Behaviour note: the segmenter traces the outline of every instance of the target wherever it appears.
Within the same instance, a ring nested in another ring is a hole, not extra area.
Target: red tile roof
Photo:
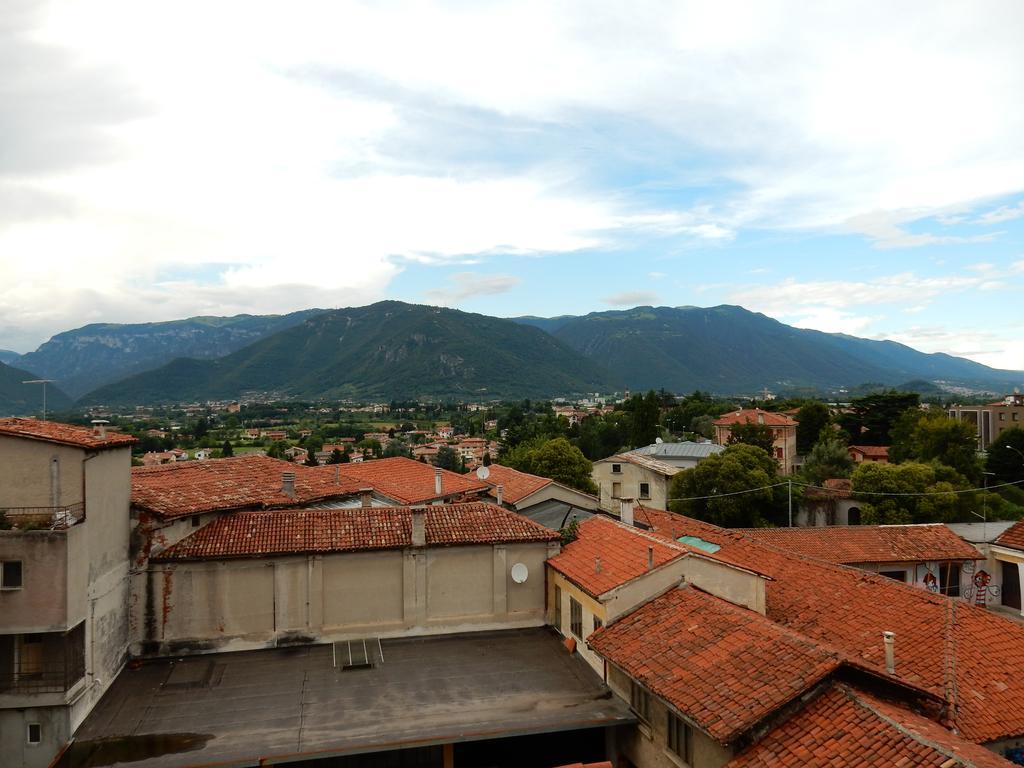
[[[857,445],[851,445],[848,450],[859,452],[867,458],[880,459],[888,459],[888,454],[889,448],[885,446]]]
[[[978,550],[941,523],[920,525],[846,526],[795,528],[768,528],[740,529],[755,539],[773,544],[784,550],[840,564],[946,561],[968,561],[984,559]]]
[[[418,504],[439,498],[486,493],[489,486],[471,474],[464,475],[441,469],[442,481],[441,495],[435,492],[435,466],[405,457],[393,457],[357,463],[323,466],[313,470],[332,478],[337,470],[342,476],[363,486],[370,486],[383,495],[401,504]]]
[[[109,431],[102,439],[92,428],[27,418],[1,418],[0,423],[0,435],[5,435],[38,440],[93,450],[102,450],[129,446],[138,441],[132,436]]]
[[[994,540],[993,544],[1015,549],[1024,550],[1024,520],[1016,523],[1001,534]]]
[[[1024,734],[1024,677],[1018,673],[1024,666],[1024,627],[973,605],[853,568],[785,552],[781,548],[746,535],[664,511],[645,509],[639,520],[654,525],[656,533],[673,538],[691,534],[722,545],[733,560],[760,569],[772,578],[765,585],[768,618],[817,642],[841,650],[851,662],[885,675],[882,631],[895,632],[896,679],[944,699],[951,708],[953,721],[961,735],[976,743]]]
[[[727,764],[727,768],[830,768],[837,765],[888,768],[894,766],[931,766],[935,768],[1008,768],[1013,764],[983,747],[962,739],[928,718],[845,685],[837,684],[812,701],[802,710],[778,726]]]
[[[317,471],[313,468],[263,456],[251,455],[197,462],[177,462],[165,465],[132,468],[132,505],[168,519],[208,512],[290,507],[356,494],[365,484],[342,477],[336,481],[334,473]],[[282,493],[283,472],[295,472],[295,497]]]
[[[397,549],[411,546],[412,509],[408,507],[356,507],[347,509],[283,510],[241,512],[219,518],[152,558],[156,561],[235,558],[305,553]],[[509,510],[485,503],[424,506],[426,541],[428,546],[556,541],[560,535]]]
[[[754,611],[744,609],[689,586],[674,589],[590,636],[588,643],[593,650],[674,707],[722,744],[727,744],[834,671],[841,664],[838,655],[823,649],[816,643],[778,625]]]
[[[512,468],[496,464],[488,466],[489,474],[485,482],[494,488],[500,484],[503,488],[503,500],[515,504],[539,490],[551,484],[552,480],[547,478],[519,471]]]
[[[686,548],[666,543],[658,538],[602,516],[595,516],[580,523],[576,540],[565,546],[559,554],[547,561],[549,565],[587,593],[595,598],[648,572],[648,549],[652,548],[655,568],[686,554]]]
[[[729,426],[739,423],[762,423],[769,426],[778,427],[797,427],[797,422],[784,414],[760,409],[743,409],[728,414],[724,414],[714,421],[715,426]]]
[[[676,466],[649,456],[629,452],[631,453],[618,454],[602,459],[594,463],[602,463],[606,462],[619,463],[629,463],[655,472],[670,477],[683,470]]]

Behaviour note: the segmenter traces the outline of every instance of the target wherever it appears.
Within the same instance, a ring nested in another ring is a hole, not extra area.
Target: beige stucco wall
[[[670,478],[646,468],[624,461],[602,460],[593,464],[592,476],[599,489],[599,503],[601,508],[615,515],[619,515],[620,509],[619,499],[612,496],[613,483],[617,482],[621,484],[619,498],[640,500],[646,505],[654,508],[665,509]],[[640,484],[645,482],[650,484],[650,497],[640,498]],[[621,473],[612,473],[612,464],[619,464]]]
[[[593,630],[593,620],[595,616],[606,624],[607,611],[604,605],[586,593],[559,573],[549,567],[548,572],[548,612],[547,621],[565,637],[572,637],[576,639],[578,653],[595,671],[599,676],[604,677],[604,667],[603,660],[589,648],[586,642]],[[582,629],[583,637],[576,637],[571,631],[570,598],[575,599],[582,606]],[[561,592],[561,623],[557,621],[555,606],[556,588]]]
[[[0,633],[16,633],[56,631],[67,629],[68,531],[0,531],[0,560],[21,560],[23,588],[13,590],[0,590]]]
[[[411,635],[517,626],[536,626],[544,624],[544,562],[551,551],[547,543],[508,546],[466,546],[215,561],[150,564],[143,578],[137,580],[143,593],[134,597],[142,619],[133,624],[132,651],[142,655],[267,647],[284,642],[313,642],[354,637]],[[510,574],[513,563],[524,562],[530,574],[525,584],[514,584]]]
[[[83,449],[4,435],[0,437],[0,507],[62,506],[79,503],[83,500],[82,487],[82,463],[85,453]]]
[[[571,488],[566,487],[556,483],[551,483],[536,492],[520,500],[515,506],[518,511],[525,511],[530,507],[549,500],[557,500],[584,509],[594,509],[597,505],[597,498]]]
[[[683,559],[683,572],[687,582],[711,594],[764,615],[766,610],[765,578],[741,569],[707,558],[691,556]]]
[[[718,768],[728,762],[733,756],[732,750],[719,744],[691,723],[692,733],[692,763],[688,764],[668,749],[667,733],[669,708],[665,702],[651,693],[650,719],[648,723],[640,723],[631,729],[622,729],[617,738],[618,751],[639,768],[674,768],[691,765],[695,768]],[[630,679],[627,674],[609,663],[607,682],[612,691],[626,702],[630,702]]]
[[[6,768],[47,768],[56,754],[70,738],[71,732],[68,721],[68,709],[63,707],[31,707],[22,709],[0,709],[0,764]],[[38,723],[41,727],[41,743],[34,745],[27,744],[27,727],[29,723]]]

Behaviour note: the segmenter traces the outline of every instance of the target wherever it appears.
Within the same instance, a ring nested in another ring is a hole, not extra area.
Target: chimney
[[[361,507],[368,508],[372,506],[372,500],[373,488],[363,488],[359,490]]]
[[[624,523],[630,526],[634,526],[634,508],[632,499],[620,499],[620,520]]]
[[[496,502],[499,507],[503,504],[503,485],[499,484],[496,487]]]
[[[434,478],[434,482],[435,496],[440,497],[442,494],[442,469],[439,467],[435,467]]]
[[[895,674],[895,666],[894,643],[895,634],[891,631],[883,631],[883,640],[885,651],[885,665],[887,673],[891,674]]]
[[[647,569],[652,570],[654,566],[654,555],[653,546],[648,546],[647,551],[648,556],[647,563]]]
[[[282,487],[281,492],[293,499],[296,497],[295,485],[295,480],[296,476],[294,471],[286,471],[282,473]]]
[[[335,465],[334,479],[335,485],[340,485],[340,465]]]
[[[109,421],[101,419],[95,419],[91,421],[93,428],[93,435],[101,440],[106,439],[107,433],[107,426]]]
[[[426,547],[425,524],[425,509],[421,508],[413,508],[411,517],[412,521],[412,536],[411,543],[413,547]]]

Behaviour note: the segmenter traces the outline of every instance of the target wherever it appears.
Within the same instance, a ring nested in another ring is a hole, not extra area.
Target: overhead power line
[[[945,491],[913,492],[852,491],[853,495],[861,496],[912,497],[939,496],[949,494],[963,494],[984,491],[989,491],[1003,487],[1023,485],[1024,480],[1018,480],[989,486]],[[754,493],[765,490],[789,485],[789,481],[737,491],[690,497],[670,498],[666,502],[705,500]],[[822,486],[796,481],[791,481],[793,485],[830,492],[837,490]]]

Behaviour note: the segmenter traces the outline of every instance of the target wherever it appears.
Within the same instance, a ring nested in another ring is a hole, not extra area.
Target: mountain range
[[[24,382],[39,378],[35,374],[0,362],[0,417],[15,415],[36,415],[42,411],[43,392],[40,384],[25,384]],[[60,412],[70,409],[73,403],[72,399],[53,383],[47,383],[46,388],[46,407],[48,412]]]
[[[82,404],[131,405],[259,396],[307,399],[380,399],[421,397],[479,399],[538,397],[656,388],[685,393],[698,388],[721,394],[753,393],[765,387],[777,391],[808,389],[829,392],[870,382],[890,386],[913,380],[948,389],[958,387],[1002,393],[1024,383],[1024,373],[994,369],[946,354],[927,354],[897,343],[795,328],[737,306],[697,307],[640,307],[577,316],[497,318],[450,309],[385,301],[364,307],[306,311],[280,316],[203,317],[165,323],[87,326],[56,335],[34,352],[16,358],[17,393],[0,390],[0,412],[11,412],[15,402],[33,404],[33,396],[26,400],[22,378],[49,377]]]

